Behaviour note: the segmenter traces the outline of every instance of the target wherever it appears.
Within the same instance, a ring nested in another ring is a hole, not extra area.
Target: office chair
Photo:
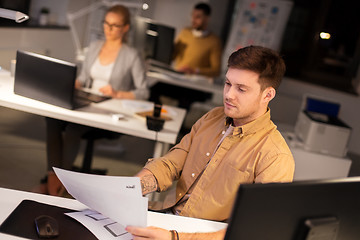
[[[81,137],[85,140],[86,140],[86,146],[81,169],[77,170],[84,173],[90,173],[102,175],[106,175],[107,173],[107,169],[92,169],[91,167],[93,158],[94,146],[96,140],[103,139],[107,139],[114,140],[119,138],[122,134],[106,130],[94,128],[93,129],[86,133]],[[76,166],[75,169],[76,171]]]

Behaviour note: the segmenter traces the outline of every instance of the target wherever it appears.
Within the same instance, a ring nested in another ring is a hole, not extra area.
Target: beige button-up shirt
[[[224,138],[222,142],[217,146],[228,126],[229,120],[224,113],[223,107],[218,107],[209,112],[196,122],[189,133],[163,157],[149,160],[145,167],[152,172],[157,179],[159,190],[163,191],[172,185],[174,180],[178,180],[175,193],[169,192],[161,208],[165,209],[174,207],[187,193],[189,197],[182,207],[180,215],[205,219],[221,221],[229,218],[238,188],[240,184],[251,183],[292,182],[295,166],[294,159],[284,139],[270,118],[270,109],[262,116],[252,122],[239,127],[235,127],[232,134]]]

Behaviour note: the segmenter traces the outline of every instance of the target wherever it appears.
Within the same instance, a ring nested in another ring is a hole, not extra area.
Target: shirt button
[[[194,177],[195,177],[195,173],[192,173],[191,176]]]
[[[208,152],[207,151],[206,156],[210,156],[210,153]]]
[[[222,134],[225,134],[225,131],[222,131]]]
[[[182,196],[182,193],[179,193],[179,196]]]

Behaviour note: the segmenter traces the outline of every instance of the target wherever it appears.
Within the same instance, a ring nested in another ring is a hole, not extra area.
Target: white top
[[[90,70],[90,76],[93,80],[92,85],[92,90],[97,91],[102,87],[103,87],[109,84],[110,78],[114,64],[114,62],[110,64],[104,65],[101,64],[99,60],[99,58],[97,58]]]

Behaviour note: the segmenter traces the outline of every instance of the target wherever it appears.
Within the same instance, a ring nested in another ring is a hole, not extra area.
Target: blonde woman
[[[97,41],[90,45],[80,73],[76,82],[76,87],[86,87],[105,95],[115,98],[126,99],[147,99],[149,95],[149,91],[145,79],[145,68],[143,60],[137,50],[131,47],[125,43],[126,35],[130,28],[130,14],[127,8],[119,4],[108,9],[104,18],[103,25],[105,40]],[[46,192],[51,195],[59,195],[63,188],[61,183],[53,172],[52,167],[57,167],[65,169],[71,169],[78,152],[82,135],[89,131],[93,130],[93,128],[63,121],[55,119],[47,118],[47,152],[48,168]]]

